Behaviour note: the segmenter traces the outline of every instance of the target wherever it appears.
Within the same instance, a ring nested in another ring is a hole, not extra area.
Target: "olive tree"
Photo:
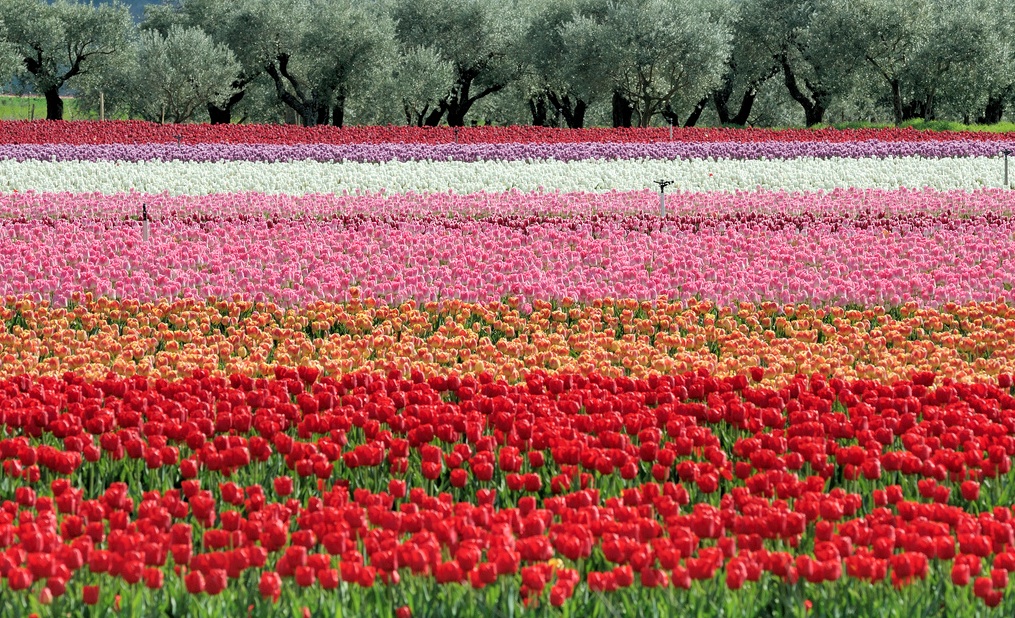
[[[149,120],[168,121],[176,123],[191,121],[199,111],[203,112],[209,104],[220,106],[233,94],[232,83],[240,68],[232,51],[223,45],[216,43],[200,29],[174,26],[164,35],[153,29],[142,33],[138,44],[131,101],[132,114]]]
[[[910,79],[923,69],[920,58],[924,48],[931,40],[934,24],[934,4],[921,0],[853,0],[846,4],[833,0],[823,0],[813,24],[815,46],[828,58],[853,60],[866,66],[874,77],[888,89],[894,120],[897,125],[918,114],[914,105],[907,105],[907,95],[912,93]]]
[[[925,45],[921,47],[905,81],[910,85],[908,96],[903,102],[903,116],[934,120],[944,115],[970,122],[970,112],[986,105],[989,91],[994,84],[1010,83],[1011,75],[1005,64],[1004,44],[999,38],[994,16],[985,11],[986,4],[965,0],[936,0],[931,33]]]
[[[395,100],[399,100],[406,124],[412,126],[423,126],[426,120],[450,95],[450,86],[455,76],[453,65],[447,61],[432,47],[415,47],[400,52],[394,62],[390,76]]]
[[[780,24],[773,22],[769,4],[764,0],[744,0],[732,14],[732,49],[725,66],[722,80],[719,87],[707,99],[702,101],[697,109],[703,108],[710,100],[715,109],[719,122],[724,125],[747,125],[761,88],[784,70],[779,60],[783,41],[779,38]]]
[[[478,100],[500,91],[518,75],[520,68],[511,50],[518,41],[521,24],[510,6],[501,0],[395,0],[391,9],[398,44],[404,49],[429,48],[434,50],[442,61],[453,67],[453,79],[447,84],[446,93],[423,120],[425,125],[436,126],[444,117],[450,126],[464,126],[466,114]]]
[[[0,0],[0,15],[4,16],[7,43],[18,59],[19,77],[46,98],[47,120],[62,120],[64,107],[60,89],[93,72],[101,72],[104,66],[112,62],[127,48],[133,26],[128,8],[119,3],[92,5],[69,0],[57,0],[51,4],[41,0]]]
[[[533,0],[523,5],[527,16],[521,42],[515,50],[523,71],[522,78],[535,125],[545,123],[547,113],[551,110],[564,121],[569,128],[583,128],[589,105],[609,97],[612,85],[609,72],[603,71],[606,61],[604,54],[605,49],[598,37],[602,31],[601,27],[609,12],[609,2],[605,0]]]
[[[3,19],[0,16],[0,86],[5,85],[8,80],[13,77],[14,73],[16,72],[17,58],[12,47],[6,40],[6,31]]]
[[[386,56],[386,49],[394,43],[390,21],[373,7],[351,0],[240,0],[232,4],[237,29],[231,36],[231,44],[244,66],[257,66],[270,78],[279,100],[294,111],[305,126],[332,123],[341,126],[344,121],[344,111],[347,98],[370,81],[376,73],[376,64]]]
[[[144,19],[139,26],[143,30],[155,30],[166,36],[172,27],[197,28],[203,31],[216,43],[234,49],[234,43],[245,34],[248,24],[244,23],[235,3],[218,0],[164,0],[161,4],[147,5],[144,10]],[[260,65],[241,61],[237,72],[230,84],[231,95],[222,101],[210,101],[206,107],[211,124],[227,124],[232,121],[234,112],[248,94],[250,88],[263,73]],[[244,58],[236,57],[238,62]]]
[[[989,55],[980,63],[978,77],[982,80],[983,98],[972,117],[978,122],[985,124],[995,124],[1001,121],[1007,106],[1015,104],[1015,5],[1008,0],[985,0],[978,5],[981,11],[980,16],[990,24],[988,41],[990,49]]]
[[[606,21],[591,31],[603,47],[604,68],[613,80],[613,118],[615,126],[649,126],[654,115],[661,113],[677,125],[681,111],[690,113],[703,97],[719,85],[731,47],[731,28],[726,16],[731,8],[710,0],[618,0],[612,3]]]

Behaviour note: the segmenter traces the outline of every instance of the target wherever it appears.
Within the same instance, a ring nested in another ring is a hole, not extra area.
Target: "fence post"
[[[104,121],[104,91],[100,91],[100,121]]]

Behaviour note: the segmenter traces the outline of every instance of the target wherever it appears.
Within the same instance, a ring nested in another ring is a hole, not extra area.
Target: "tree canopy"
[[[58,0],[51,4],[37,0],[0,0],[0,12],[4,17],[4,40],[19,60],[15,73],[46,97],[48,120],[63,120],[63,103],[59,89],[72,84],[74,80],[90,73],[101,73],[128,45],[133,26],[128,9],[123,4],[94,5],[66,0]]]
[[[102,99],[107,108],[138,117],[171,121],[294,120],[306,125],[375,122],[458,126],[477,121],[582,127],[593,123],[626,126],[717,124],[819,124],[829,119],[902,122],[912,119],[999,123],[1015,104],[1015,5],[1008,0],[497,0],[171,0],[147,5],[139,24],[120,0],[94,5],[75,0],[0,0],[0,80],[46,96],[48,119],[62,119],[62,95],[74,92],[86,110]]]

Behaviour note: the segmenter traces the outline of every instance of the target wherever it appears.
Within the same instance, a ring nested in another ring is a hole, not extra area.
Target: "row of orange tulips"
[[[589,304],[536,302],[531,312],[523,313],[515,299],[479,305],[458,301],[390,306],[368,298],[341,304],[319,302],[296,310],[242,300],[179,300],[150,303],[84,296],[69,307],[49,307],[48,303],[7,297],[0,308],[0,377],[23,374],[60,376],[69,370],[92,380],[108,374],[171,379],[189,376],[198,369],[220,374],[271,375],[275,366],[313,366],[330,375],[354,371],[418,370],[427,375],[486,372],[516,383],[527,369],[644,377],[650,373],[671,373],[703,368],[721,377],[753,370],[775,386],[800,373],[892,381],[922,370],[961,381],[993,380],[1015,370],[1015,305],[1003,302],[950,304],[936,310],[911,304],[889,309],[816,308],[768,303],[718,307],[712,303],[600,299]]]

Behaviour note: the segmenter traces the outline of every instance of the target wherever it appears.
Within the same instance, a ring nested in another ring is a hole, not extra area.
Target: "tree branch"
[[[505,86],[505,84],[496,84],[485,89],[478,94],[474,96],[468,97],[466,100],[469,105],[482,98],[489,95],[502,90]]]

